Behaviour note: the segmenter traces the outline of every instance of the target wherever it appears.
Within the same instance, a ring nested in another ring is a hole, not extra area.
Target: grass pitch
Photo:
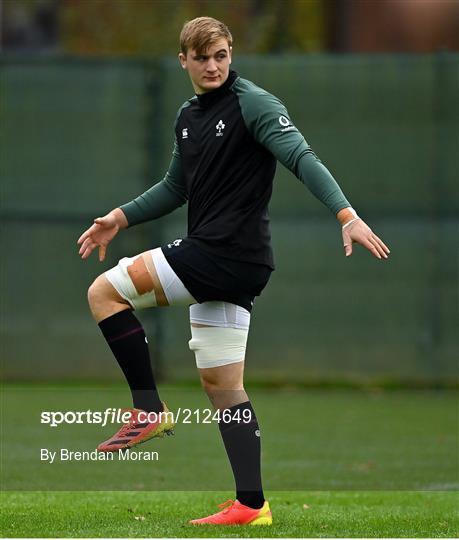
[[[195,492],[50,492],[2,493],[2,530],[4,536],[15,537],[261,537],[456,537],[458,533],[457,496],[453,493],[423,492],[273,492],[268,494],[275,522],[269,527],[236,527],[224,528],[212,526],[198,527],[187,524],[188,519],[204,516],[216,509],[215,504],[226,499],[229,493]]]
[[[458,481],[457,394],[453,392],[403,391],[392,392],[283,389],[279,391],[258,389],[250,393],[261,425],[263,462],[266,495],[271,504],[275,521],[273,527],[197,528],[187,524],[188,520],[218,511],[217,504],[233,496],[233,480],[216,424],[178,423],[175,437],[149,441],[137,449],[159,452],[158,462],[43,462],[40,458],[40,449],[93,450],[97,443],[113,433],[117,427],[88,424],[51,427],[40,422],[41,411],[65,411],[98,410],[129,405],[129,395],[124,387],[34,386],[9,386],[2,388],[2,532],[4,536],[95,537],[213,537],[217,536],[240,537],[453,537],[458,535]],[[189,388],[163,388],[161,392],[172,410],[187,407],[193,410],[209,407],[200,390]]]

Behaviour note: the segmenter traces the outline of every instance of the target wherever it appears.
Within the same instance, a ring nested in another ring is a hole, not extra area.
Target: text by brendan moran
[[[42,448],[40,451],[40,460],[51,464],[59,461],[63,462],[80,461],[159,461],[159,453],[156,451],[136,451],[129,449],[121,450],[118,452],[101,452],[96,450],[90,451],[75,451],[64,448],[57,450],[51,450]]]

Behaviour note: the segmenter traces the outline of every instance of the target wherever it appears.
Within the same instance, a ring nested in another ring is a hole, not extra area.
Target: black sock
[[[260,432],[258,422],[249,400],[224,410],[231,412],[226,416],[237,419],[224,423],[224,417],[222,413],[219,427],[232,469],[235,480],[237,493],[236,497],[239,502],[249,507],[257,509],[262,507],[265,499],[263,494],[261,478],[261,457]],[[247,410],[251,412],[250,422],[244,422],[244,418],[248,416]]]
[[[151,412],[160,412],[164,410],[157,391],[150,361],[148,346],[144,330],[140,323],[130,309],[117,313],[101,321],[99,326],[126,378],[131,391],[134,407]]]

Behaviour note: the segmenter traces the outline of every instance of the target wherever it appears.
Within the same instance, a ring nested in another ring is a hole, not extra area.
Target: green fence
[[[457,289],[458,279],[457,236],[458,229],[459,55],[445,54],[420,56],[344,56],[242,57],[233,66],[241,74],[274,93],[286,103],[295,122],[324,163],[330,168],[356,209],[389,244],[393,253],[387,263],[376,262],[359,248],[349,260],[343,257],[339,228],[332,217],[289,172],[279,165],[271,207],[273,242],[277,265],[269,286],[255,305],[248,348],[247,371],[250,378],[293,381],[380,380],[455,381],[459,354]],[[93,218],[128,200],[162,177],[172,147],[174,117],[179,106],[192,94],[188,79],[173,58],[155,62],[107,60],[3,58],[0,62],[1,73],[2,279],[2,366],[7,379],[120,379],[117,367],[87,309],[86,288],[99,273],[114,265],[121,256],[131,255],[186,234],[186,209],[121,234],[112,246],[106,263],[78,260],[76,240]],[[189,334],[187,309],[168,308],[139,313],[148,328],[153,355],[164,376],[170,380],[194,378],[194,359],[187,345]]]

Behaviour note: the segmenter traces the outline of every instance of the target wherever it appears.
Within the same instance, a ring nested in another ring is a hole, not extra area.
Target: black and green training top
[[[171,163],[164,179],[135,199],[121,207],[130,226],[158,218],[174,210],[188,201],[188,238],[207,252],[231,259],[262,264],[274,267],[270,239],[268,204],[271,197],[277,159],[308,187],[310,191],[334,213],[350,205],[333,177],[317,158],[301,134],[293,124],[283,103],[277,98],[249,81],[239,77],[236,72],[230,71],[228,79],[219,89],[191,98],[179,109],[175,126],[175,142]]]

